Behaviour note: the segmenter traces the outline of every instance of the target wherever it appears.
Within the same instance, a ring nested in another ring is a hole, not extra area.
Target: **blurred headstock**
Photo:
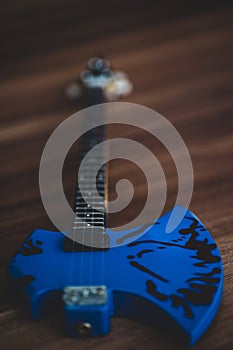
[[[107,59],[98,57],[92,57],[88,62],[87,66],[80,74],[77,80],[68,86],[66,92],[67,96],[71,99],[77,99],[81,98],[84,93],[87,89],[97,88],[101,88],[105,96],[106,100],[110,101],[114,101],[121,97],[127,96],[132,92],[133,86],[129,79],[127,74],[121,71],[115,70],[112,67],[110,63]]]

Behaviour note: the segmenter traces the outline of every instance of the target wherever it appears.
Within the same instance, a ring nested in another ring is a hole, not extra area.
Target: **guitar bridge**
[[[110,298],[107,297],[107,288],[103,284],[98,286],[68,286],[64,288],[63,299],[65,304],[66,326],[67,334],[72,337],[92,337],[107,334],[110,329]]]
[[[68,286],[64,288],[64,290],[63,299],[66,305],[71,306],[75,306],[96,305],[102,305],[106,303],[107,299],[107,291],[106,286],[100,285],[102,286]]]

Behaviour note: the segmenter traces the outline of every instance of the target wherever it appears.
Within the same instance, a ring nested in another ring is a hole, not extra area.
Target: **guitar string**
[[[105,228],[104,233],[107,234],[107,207],[108,199],[109,182],[108,184],[109,176],[109,162],[106,166],[106,162],[104,165],[104,176],[103,174],[104,180],[104,206],[105,210],[104,215],[104,226]],[[102,275],[103,285],[105,285],[106,284],[105,279],[105,252],[103,249],[101,258],[102,268]],[[106,126],[108,125],[106,124],[104,124],[104,138],[106,139],[110,138],[110,128]],[[110,151],[109,146],[107,149],[105,146],[104,151],[104,156],[105,160],[107,159]],[[104,114],[104,118],[106,122],[106,117]]]
[[[71,285],[75,284],[73,283],[74,279],[74,273],[75,269],[74,268],[75,256],[74,252],[75,248],[75,239],[76,235],[75,222],[77,219],[76,207],[77,203],[76,197],[77,187],[77,178],[76,180],[75,187],[74,206],[74,214],[73,221],[71,225],[71,238],[72,240],[70,258],[70,265],[69,284]],[[78,169],[77,168],[76,173],[78,173]]]
[[[89,234],[90,230],[86,222],[90,221],[85,219],[87,219],[87,213],[90,213],[91,221],[91,243],[93,246],[93,242],[95,227],[99,227],[92,224],[95,219],[95,213],[92,208],[88,209],[89,205],[84,200],[79,202],[79,199],[82,198],[78,182],[80,181],[77,178],[77,187],[75,202],[75,213],[73,226],[72,231],[72,236],[71,269],[71,284],[75,284],[75,274],[76,276],[74,265],[75,248],[77,235],[82,237],[82,245],[80,255],[80,266],[76,267],[79,272],[79,284],[82,285],[85,283],[85,272],[87,269],[87,265],[85,269],[85,234]],[[93,249],[91,246],[89,257],[89,283],[92,284],[93,266]],[[102,246],[101,252],[100,252],[102,256],[100,258],[101,264],[99,272],[102,278],[99,278],[99,284],[103,283],[105,281],[102,281],[104,274],[104,246]],[[78,216],[79,206],[81,209],[80,216],[83,220],[81,231],[81,236],[80,234],[79,221],[79,214]],[[80,175],[83,179],[83,181],[88,180],[87,175],[87,171]],[[105,213],[103,213],[103,227],[101,227],[103,234],[105,234],[105,223],[104,217]],[[105,168],[100,181],[105,182]],[[105,208],[105,198],[103,198],[100,204],[103,205],[99,206]],[[97,215],[96,219],[101,218],[100,212],[97,211]],[[101,129],[102,133],[100,136],[103,139],[105,136],[103,131],[106,131]],[[84,154],[89,151],[85,149],[85,141],[84,144]],[[102,159],[100,156],[100,161],[104,159],[104,154]],[[105,197],[105,190],[104,195]],[[104,238],[103,243],[104,245]],[[82,146],[81,149],[82,152]]]
[[[85,239],[86,229],[85,227],[86,223],[85,219],[87,214],[88,208],[88,204],[87,204],[84,199],[85,204],[81,204],[84,206],[84,209],[82,213],[83,214],[81,217],[83,221],[82,226],[83,224],[82,233],[82,243],[81,252],[80,269],[80,285],[84,285],[85,275]],[[86,171],[86,169],[82,175],[85,183],[86,179],[88,183],[88,179],[85,177],[87,176]],[[86,152],[88,152],[88,149],[85,150],[85,141],[84,144],[84,156],[85,158]],[[81,198],[81,193],[80,196]],[[80,192],[80,189],[79,190]],[[80,201],[81,203],[81,200]]]
[[[104,213],[99,210],[95,211],[97,212],[93,211],[92,219],[91,240],[91,244],[93,248],[94,236],[94,231],[98,231],[99,227],[102,232],[103,235],[104,233]],[[99,173],[97,173],[96,177],[96,181],[94,185],[101,194],[103,197],[101,195],[101,200],[99,201],[100,207],[104,208],[104,202],[105,190],[101,191],[102,185],[104,185],[104,181],[105,181],[104,175],[105,171],[103,167],[98,167],[99,169]],[[105,283],[102,279],[104,267],[103,259],[104,253],[103,248],[99,253],[101,263],[99,267],[98,273],[99,273],[98,283],[99,285]],[[94,270],[93,259],[94,250],[92,249],[90,254],[89,275],[89,283],[93,285],[93,274]],[[100,166],[103,164],[104,160],[104,153],[102,152],[97,156],[97,160],[96,164]],[[101,142],[104,140],[105,136],[105,130],[103,126],[101,126],[100,129],[100,140],[97,140]],[[94,275],[94,279],[98,278]],[[98,236],[96,241],[98,242]],[[101,223],[102,221],[102,225],[101,227]],[[103,238],[103,242],[104,244],[104,240]],[[99,234],[99,232],[96,233]],[[95,169],[97,168],[96,166]]]
[[[105,254],[104,249],[104,236],[103,238],[102,249],[96,253],[100,256],[100,264],[97,271],[98,276],[94,276],[94,280],[93,279],[93,273],[96,268],[93,263],[93,255],[95,252],[95,248],[93,247],[94,235],[95,234],[99,235],[98,228],[101,230],[103,235],[105,235],[105,225],[104,218],[105,212],[99,210],[95,210],[94,211],[92,207],[92,217],[91,240],[91,245],[92,245],[90,253],[89,266],[89,284],[97,284],[93,281],[97,280],[99,285],[104,284],[104,280],[103,279],[105,266],[104,263],[104,258]],[[99,168],[99,173],[97,173],[95,183],[93,183],[97,190],[101,191],[100,186],[105,184],[105,170],[104,166]],[[100,127],[98,132],[96,136],[94,132],[94,135],[96,143],[100,143],[104,141],[105,137],[105,127],[103,123]],[[97,161],[95,165],[103,165],[105,158],[104,150],[97,156]],[[101,195],[101,201],[98,197],[98,203],[100,208],[105,209],[105,189],[103,189],[103,198]],[[103,118],[102,123],[104,120],[104,112],[101,117]],[[97,237],[96,242],[100,243],[99,242],[99,237]],[[97,225],[93,224],[93,220]],[[99,132],[99,137],[97,136]],[[102,220],[102,225],[100,224]]]
[[[71,284],[74,285],[76,284],[76,271],[78,271],[79,275],[78,277],[79,285],[83,284],[82,279],[83,281],[84,267],[83,269],[84,261],[84,251],[85,229],[85,224],[82,225],[81,233],[80,231],[80,227],[77,227],[80,225],[79,214],[81,218],[83,214],[86,215],[86,204],[84,204],[80,199],[79,201],[80,194],[78,174],[79,167],[78,166],[77,173],[76,184],[75,197],[74,220],[72,230],[73,230],[72,243],[72,261],[71,268],[73,273],[72,276]],[[80,239],[82,236],[81,243],[80,262],[80,266],[74,266],[75,249],[76,244],[80,244]],[[79,152],[85,154],[85,142],[83,148],[82,141],[79,145],[80,149]],[[81,179],[85,179],[86,174],[84,173],[82,174],[81,175]]]
[[[92,270],[91,265],[92,267],[93,257],[92,251],[93,249],[93,240],[94,230],[93,226],[94,212],[92,207],[91,218],[91,247],[89,263],[89,282],[90,286],[92,284],[91,280]],[[93,183],[92,186],[94,185]],[[92,188],[91,189],[92,191]]]
[[[102,157],[103,161],[101,162],[104,164],[103,167],[103,173],[102,177],[103,191],[104,192],[103,197],[103,207],[105,211],[106,207],[106,199],[107,194],[106,181],[106,167],[104,161],[105,163],[106,157],[106,147],[101,151],[103,152]],[[105,285],[104,277],[105,267],[105,251],[104,247],[105,241],[105,236],[103,238],[103,244],[101,254],[101,276],[102,284]],[[102,232],[103,232],[103,235],[107,235],[106,234],[106,211],[103,212],[103,226],[104,228]],[[107,135],[106,130],[106,124],[103,124],[102,129],[103,127],[103,139],[105,140]],[[105,121],[105,115],[103,110],[103,121]]]

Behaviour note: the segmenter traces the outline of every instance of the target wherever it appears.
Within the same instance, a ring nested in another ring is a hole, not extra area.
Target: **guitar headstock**
[[[67,88],[66,93],[69,98],[72,99],[82,98],[86,90],[97,88],[101,88],[107,101],[114,101],[121,97],[128,96],[132,92],[133,86],[129,79],[128,75],[122,71],[114,70],[108,60],[104,58],[98,57],[92,57],[88,62],[87,66],[80,74],[76,82],[70,84]]]

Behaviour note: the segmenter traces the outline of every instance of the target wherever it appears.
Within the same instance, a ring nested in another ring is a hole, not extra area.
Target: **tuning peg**
[[[119,97],[123,97],[127,96],[132,92],[133,88],[133,86],[129,79],[127,74],[121,71],[116,71],[113,77],[109,83],[105,88],[105,94],[108,100],[113,101],[119,98]]]

